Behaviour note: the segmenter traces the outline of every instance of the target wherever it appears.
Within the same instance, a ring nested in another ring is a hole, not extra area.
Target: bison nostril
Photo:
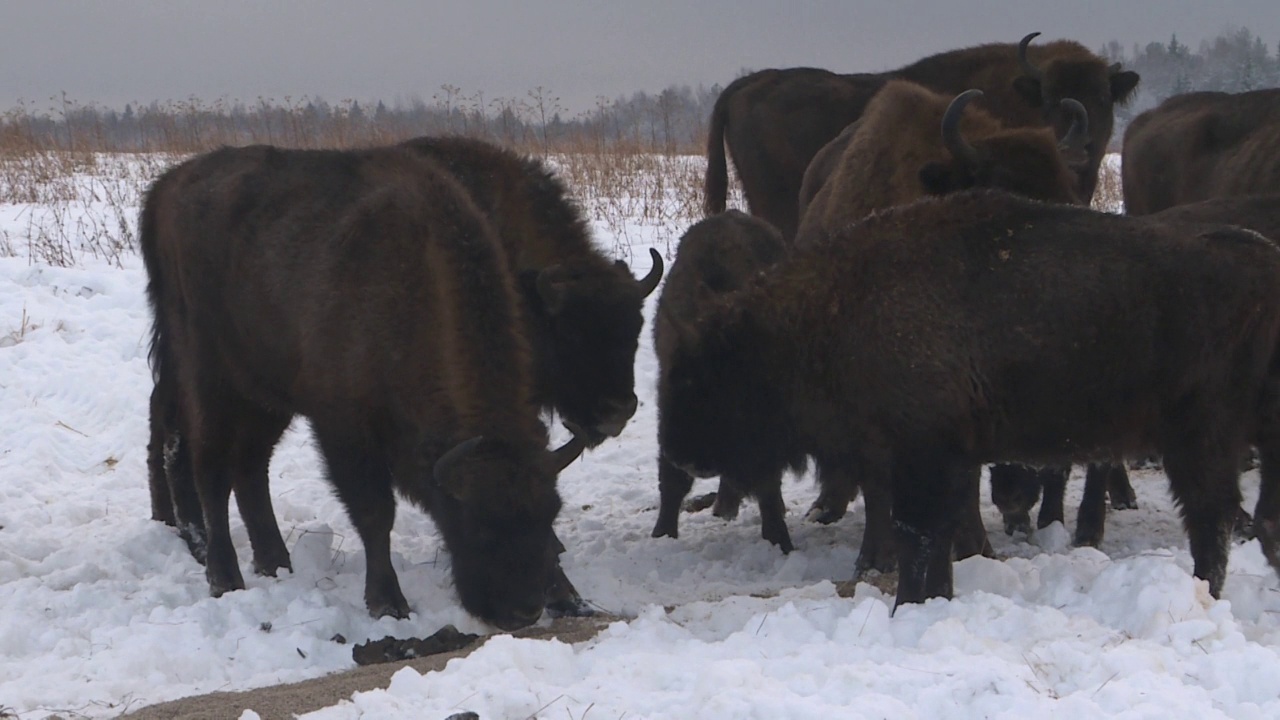
[[[633,416],[638,406],[638,398],[632,393],[628,398],[621,400],[614,400],[609,403],[610,409],[615,416],[628,419]]]

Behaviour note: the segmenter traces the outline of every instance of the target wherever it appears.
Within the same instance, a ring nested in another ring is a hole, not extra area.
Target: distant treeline
[[[27,103],[0,115],[0,151],[53,150],[117,152],[197,152],[220,146],[264,143],[292,147],[354,147],[388,143],[426,134],[464,134],[542,153],[624,147],[630,150],[671,154],[700,153],[705,142],[706,122],[721,87],[672,86],[655,95],[643,92],[610,101],[601,99],[593,110],[570,117],[558,98],[540,86],[521,98],[486,98],[482,92],[468,93],[447,84],[428,101],[418,98],[366,104],[352,99],[332,103],[322,98],[260,98],[252,103],[223,100],[208,102],[195,98],[179,101],[131,103],[120,109],[90,104],[84,106],[65,96],[50,99],[51,108],[39,109]]]
[[[57,150],[108,152],[196,152],[223,145],[266,143],[294,147],[352,147],[386,143],[426,134],[457,133],[479,137],[536,152],[624,150],[670,154],[702,153],[708,116],[723,85],[707,87],[671,86],[656,94],[641,92],[611,100],[601,98],[593,110],[571,116],[550,90],[539,86],[520,98],[492,98],[445,84],[428,101],[417,97],[391,102],[328,101],[322,98],[259,98],[253,102],[197,99],[128,104],[122,108],[80,104],[64,95],[51,98],[45,108],[29,102],[0,115],[0,153]],[[1135,101],[1116,112],[1116,141],[1131,117],[1172,95],[1195,90],[1241,91],[1280,86],[1280,48],[1275,52],[1246,28],[1228,31],[1193,50],[1173,37],[1167,42],[1135,43],[1130,52],[1118,41],[1110,42],[1098,52],[1142,74]],[[859,68],[831,68],[852,73]]]
[[[1135,98],[1126,108],[1116,108],[1117,136],[1132,117],[1174,95],[1195,91],[1240,92],[1265,88],[1280,87],[1280,44],[1274,54],[1266,43],[1246,28],[1239,28],[1202,42],[1196,51],[1173,36],[1166,42],[1152,42],[1142,46],[1135,43],[1129,53],[1118,41],[1112,41],[1099,51],[1104,56],[1138,72],[1141,78]]]

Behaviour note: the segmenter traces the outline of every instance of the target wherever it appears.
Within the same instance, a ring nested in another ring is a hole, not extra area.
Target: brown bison
[[[455,180],[433,162],[400,147],[360,151],[290,151],[260,146],[214,151],[168,170],[148,190],[140,220],[140,236],[154,318],[152,349],[162,438],[176,438],[192,474],[208,536],[206,571],[213,595],[245,587],[229,535],[228,500],[234,488],[253,545],[255,569],[269,574],[289,565],[267,495],[267,467],[274,446],[295,414],[307,417],[333,484],[363,541],[367,561],[365,600],[371,614],[405,617],[410,611],[391,563],[389,539],[397,490],[431,514],[453,559],[453,580],[466,610],[504,629],[536,621],[559,574],[552,523],[560,507],[555,475],[582,447],[571,441],[557,457],[546,450],[548,436],[533,399],[534,365],[516,279],[490,224]]]
[[[807,207],[803,207],[796,243],[804,244],[811,233],[827,232],[860,219],[873,211],[910,202],[926,195],[938,195],[978,187],[991,187],[1050,202],[1079,203],[1074,167],[1087,163],[1088,121],[1083,105],[1070,98],[1061,101],[1074,121],[1061,143],[1048,128],[1005,127],[1000,121],[969,103],[983,94],[974,88],[952,98],[907,81],[888,81],[868,104],[861,118],[850,126],[855,132],[840,135],[833,143],[844,146],[838,161],[813,163],[805,174],[803,195],[813,195]]]
[[[436,161],[431,172],[442,169],[451,174],[486,218],[499,238],[510,272],[516,277],[523,307],[521,317],[534,352],[534,401],[545,410],[557,412],[589,447],[619,433],[635,410],[634,363],[644,298],[654,290],[663,272],[661,256],[654,252],[651,272],[641,280],[634,279],[623,263],[611,262],[593,246],[585,220],[564,186],[543,163],[478,140],[449,137],[423,137],[403,143],[408,150]],[[159,422],[156,406],[164,403],[153,396],[153,439],[150,452],[153,518],[177,525],[198,559],[203,560],[204,542],[199,501],[194,492],[184,448],[176,436],[165,438],[165,427],[175,427],[174,421]],[[270,497],[265,492],[248,506],[264,508],[254,546],[265,543],[281,567],[290,567],[270,506]],[[554,611],[585,610],[566,580],[561,583],[568,595],[552,601]]]
[[[1232,521],[1240,500],[1236,461],[1250,442],[1261,447],[1263,485],[1256,516],[1263,549],[1280,570],[1280,251],[1258,234],[1228,228],[1183,232],[1159,223],[981,190],[952,194],[878,212],[810,247],[799,248],[746,289],[730,294],[680,329],[681,341],[665,370],[658,430],[665,459],[693,475],[781,472],[802,454],[853,477],[888,478],[899,565],[898,603],[952,595],[951,552],[958,510],[977,497],[977,466],[994,461],[1035,464],[1106,460],[1153,450],[1161,453],[1190,538],[1195,573],[1217,597],[1223,586]]]
[[[1126,102],[1139,81],[1138,74],[1107,62],[1076,42],[1063,40],[1028,48],[1028,43],[1040,33],[1031,33],[1018,44],[996,43],[943,52],[887,73],[841,75],[814,68],[771,69],[753,73],[733,81],[718,97],[709,122],[704,190],[707,213],[717,213],[725,208],[727,192],[726,144],[734,162],[750,211],[777,226],[788,240],[794,239],[799,220],[798,201],[804,173],[814,154],[860,116],[870,100],[890,78],[911,81],[941,93],[954,95],[974,87],[984,92],[980,106],[1009,127],[1053,127],[1059,138],[1067,132],[1072,117],[1062,110],[1061,99],[1071,97],[1083,104],[1090,120],[1088,162],[1079,167],[1078,195],[1086,202],[1092,197],[1097,179],[1097,171],[1114,127],[1114,104]]]
[[[1217,92],[1197,92],[1174,96],[1135,118],[1125,130],[1121,172],[1126,214],[1145,215],[1179,205],[1212,198],[1280,193],[1280,88],[1232,94]]]
[[[665,369],[681,340],[672,323],[693,321],[714,298],[741,288],[778,262],[787,250],[779,231],[761,220],[733,209],[700,221],[689,228],[680,239],[676,259],[669,272],[658,301],[653,332],[659,366],[658,383],[660,399],[664,397]],[[736,516],[743,496],[755,496],[761,513],[763,537],[788,552],[794,548],[785,522],[780,477],[771,476],[726,474],[721,480],[715,500],[714,515],[728,519]],[[678,537],[679,511],[694,482],[691,477],[665,460],[660,450],[658,461],[660,501],[659,515],[652,533],[653,537]],[[804,466],[804,457],[798,457],[789,465],[798,470]],[[659,403],[659,416],[664,411]]]
[[[991,472],[992,498],[1003,514],[1006,532],[1030,532],[1030,510],[1040,498],[1043,487],[1043,497],[1037,519],[1037,528],[1064,520],[1063,499],[1069,469],[1059,468],[1040,468],[1029,472],[1006,466],[995,466]],[[1198,224],[1229,224],[1255,231],[1272,238],[1280,237],[1280,194],[1216,198],[1169,208],[1151,215],[1151,219],[1166,223],[1175,228]],[[1098,546],[1104,537],[1106,502],[1110,497],[1112,508],[1136,508],[1136,497],[1122,466],[1090,465],[1087,472],[1084,493],[1078,513],[1074,541],[1076,545]],[[1237,518],[1236,529],[1237,535],[1248,536],[1252,520],[1242,509]]]

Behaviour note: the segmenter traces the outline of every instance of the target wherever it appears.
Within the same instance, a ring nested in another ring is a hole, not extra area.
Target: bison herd
[[[1123,137],[1124,216],[1089,210],[1118,105],[1131,99],[1140,78],[1069,40],[1036,44],[1036,32],[1020,40],[942,52],[888,73],[841,75],[813,68],[769,69],[736,79],[720,94],[709,123],[704,219],[686,230],[658,301],[653,331],[658,362],[658,517],[652,535],[674,537],[694,477],[719,476],[714,514],[732,518],[745,497],[759,503],[763,538],[790,552],[781,478],[813,463],[821,492],[808,517],[832,523],[863,493],[867,522],[854,572],[898,569],[897,603],[952,595],[951,559],[991,551],[979,511],[980,471],[991,463],[992,494],[1010,532],[1030,529],[1029,509],[1043,495],[1039,525],[1062,519],[1062,493],[1070,463],[1090,463],[1075,541],[1100,542],[1107,494],[1116,508],[1134,505],[1124,460],[1158,455],[1189,535],[1195,575],[1221,594],[1233,530],[1251,532],[1280,572],[1280,250],[1268,237],[1280,238],[1280,90],[1178,95],[1132,120]],[[453,579],[463,608],[502,629],[519,628],[549,613],[591,612],[559,565],[557,474],[583,451],[620,434],[637,408],[633,375],[644,301],[663,277],[661,255],[640,279],[596,250],[581,212],[547,164],[474,139],[430,137],[364,150],[219,149],[170,168],[148,190],[139,223],[153,315],[149,466],[153,518],[177,526],[216,595],[245,587],[229,532],[229,499],[234,492],[260,575],[292,567],[271,504],[267,468],[275,445],[295,415],[307,417],[328,477],[366,548],[366,607],[376,616],[405,617],[411,609],[389,560],[396,492],[430,514],[452,558]],[[1261,491],[1251,524],[1242,521],[1239,467],[1251,451],[1260,461]],[[725,209],[731,158],[751,214]],[[551,451],[546,418],[555,415],[573,437]]]

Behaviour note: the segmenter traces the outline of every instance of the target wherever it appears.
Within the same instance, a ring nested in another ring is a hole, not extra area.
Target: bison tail
[[[727,164],[724,142],[724,135],[730,96],[736,91],[735,82],[721,92],[714,105],[710,119],[706,149],[707,163],[704,181],[704,209],[707,216],[724,212],[726,208],[728,187]]]
[[[165,288],[159,255],[156,209],[161,181],[157,181],[148,192],[139,215],[138,228],[140,250],[148,277],[146,292],[153,317],[152,332],[148,357],[154,381],[159,382],[160,377],[165,373],[164,358],[169,355],[169,334],[165,331],[161,310]]]

